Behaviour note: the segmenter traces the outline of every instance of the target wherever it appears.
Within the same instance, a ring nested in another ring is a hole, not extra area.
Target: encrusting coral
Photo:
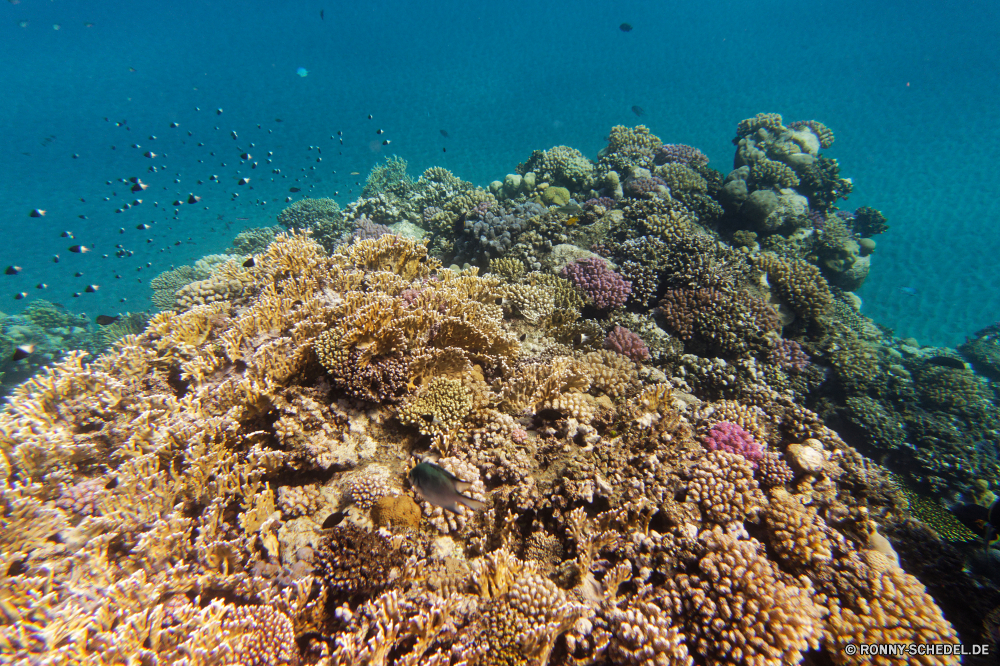
[[[156,284],[164,309],[98,359],[72,352],[15,390],[0,415],[0,642],[5,658],[27,663],[503,665],[590,664],[796,664],[807,658],[845,665],[848,642],[956,641],[959,636],[905,562],[888,559],[875,527],[913,519],[883,470],[853,449],[800,399],[822,385],[826,407],[834,390],[850,391],[856,411],[902,383],[884,378],[884,354],[866,350],[865,318],[837,307],[844,299],[805,257],[727,246],[712,205],[724,179],[694,147],[663,143],[643,127],[616,127],[596,165],[565,146],[535,153],[513,178],[487,193],[436,167],[410,182],[400,159],[378,167],[365,197],[345,209],[318,199],[293,205],[280,219],[290,233],[247,234],[237,245],[254,249],[253,263],[226,256],[162,277]],[[744,121],[736,131],[751,183],[795,187],[781,165],[806,181],[807,158],[833,142],[832,132],[814,120],[785,126],[775,113]],[[907,393],[930,407],[986,418],[993,398],[968,370],[947,359],[907,370],[925,382]],[[450,510],[421,498],[406,480],[417,461],[439,466],[483,508]],[[422,243],[372,226],[406,220],[427,224],[431,239]],[[354,226],[373,232],[329,248]],[[452,256],[491,268],[444,266]],[[800,321],[782,319],[775,307],[790,306]],[[578,246],[582,237],[613,264]],[[954,663],[948,656],[920,663]]]

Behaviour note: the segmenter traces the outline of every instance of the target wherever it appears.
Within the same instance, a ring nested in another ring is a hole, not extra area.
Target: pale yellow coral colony
[[[529,358],[504,316],[504,297],[527,309],[530,295],[495,276],[443,269],[419,243],[389,235],[327,253],[306,235],[280,235],[249,269],[236,259],[180,293],[175,310],[156,315],[145,330],[89,364],[76,353],[18,389],[0,418],[0,661],[43,664],[586,664],[799,663],[807,650],[823,650],[834,664],[869,663],[844,651],[849,642],[957,641],[956,634],[919,582],[871,545],[876,528],[864,505],[837,484],[848,473],[855,484],[876,483],[880,473],[805,410],[776,395],[708,404],[612,351],[580,353],[553,342]],[[430,451],[471,486],[469,494],[490,504],[482,513],[449,514],[424,502],[420,518],[404,478],[415,456]],[[696,435],[723,418],[739,423],[771,449],[760,472],[738,454],[703,451]],[[385,393],[382,404],[345,398],[349,388]],[[538,281],[540,313],[551,312],[555,287]],[[949,657],[925,658],[918,663],[958,663]],[[368,543],[352,561],[349,544]]]

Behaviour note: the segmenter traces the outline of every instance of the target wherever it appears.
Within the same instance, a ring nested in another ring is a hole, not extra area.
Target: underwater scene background
[[[847,650],[858,643],[962,642],[965,663],[992,663],[980,650],[1000,637],[1000,566],[991,511],[1000,477],[1000,310],[996,189],[990,178],[1000,134],[996,3],[764,3],[174,2],[146,6],[10,0],[0,8],[0,231],[0,393],[0,509],[0,645],[27,663],[426,663],[430,664],[871,663]],[[924,657],[923,663],[959,663],[951,654]]]

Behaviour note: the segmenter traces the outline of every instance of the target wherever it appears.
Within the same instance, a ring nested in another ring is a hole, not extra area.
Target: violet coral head
[[[755,469],[763,456],[763,447],[753,439],[752,435],[736,423],[723,421],[716,424],[703,436],[702,441],[706,448],[713,451],[720,450],[741,455],[753,464]]]
[[[606,261],[597,257],[582,259],[567,265],[561,270],[561,275],[569,280],[589,297],[597,307],[603,310],[623,306],[631,292],[631,283],[609,268]]]
[[[647,360],[651,357],[647,346],[640,336],[626,328],[616,325],[607,336],[604,343],[604,348],[614,351],[627,357],[634,361]]]
[[[678,163],[687,166],[703,166],[708,164],[709,158],[697,148],[682,144],[664,144],[657,152],[655,156],[655,163],[658,165],[669,163]]]
[[[770,363],[785,370],[794,370],[800,372],[806,369],[810,364],[810,358],[796,341],[782,338],[776,343],[771,352],[769,358]]]

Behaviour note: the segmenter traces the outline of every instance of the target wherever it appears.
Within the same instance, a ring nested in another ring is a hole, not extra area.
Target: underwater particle
[[[27,344],[16,347],[10,360],[18,361],[28,357],[32,353],[35,351],[35,344]]]
[[[433,463],[424,462],[415,466],[409,473],[409,479],[416,493],[424,500],[434,505],[459,514],[458,504],[460,504],[474,510],[481,510],[486,508],[486,504],[462,494],[472,484],[459,479],[443,468]]]
[[[296,71],[297,75],[301,77],[305,77],[309,74],[307,69],[303,67],[299,67]]]
[[[53,24],[53,30],[57,31],[61,30],[61,25],[59,24]]]
[[[440,129],[439,131],[442,136],[446,138],[449,138],[449,133],[444,129]]]
[[[179,127],[179,123],[175,122],[171,122],[169,126],[172,128],[177,128]]]
[[[75,245],[68,248],[69,251],[75,253],[85,253],[90,251],[90,249],[83,245]]]
[[[370,120],[373,119],[373,115],[371,114],[370,114],[366,117]]]
[[[29,212],[29,217],[36,218],[44,217],[47,211],[42,209],[34,209]]]
[[[635,115],[640,117],[646,114],[645,110],[641,107],[637,105],[632,105],[631,109]]]
[[[14,295],[14,299],[17,300],[21,300],[27,297],[29,295],[25,292],[21,292]]]
[[[624,23],[620,24],[619,29],[623,32],[629,32],[633,30],[633,26],[631,24],[627,23]]]
[[[60,235],[60,237],[65,238],[74,238],[73,233],[70,231],[63,231]]]
[[[9,265],[5,270],[5,275],[17,275],[23,269],[19,266]]]
[[[112,324],[116,322],[120,319],[120,315],[111,316],[107,315],[98,315],[96,318],[96,323],[101,326],[107,326]]]

